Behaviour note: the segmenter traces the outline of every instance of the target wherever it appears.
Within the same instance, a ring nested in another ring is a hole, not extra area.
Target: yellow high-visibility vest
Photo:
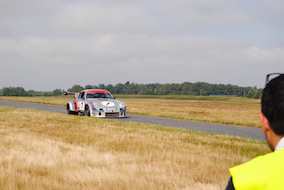
[[[284,190],[284,148],[277,151],[269,153],[263,156],[259,156],[246,163],[230,168],[229,170],[232,176],[234,186],[236,190]]]

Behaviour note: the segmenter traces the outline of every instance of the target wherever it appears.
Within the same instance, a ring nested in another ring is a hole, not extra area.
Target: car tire
[[[78,112],[72,111],[70,110],[70,106],[68,103],[66,106],[67,114],[74,115],[78,115]]]
[[[80,116],[84,116],[85,113],[80,111],[81,112],[78,112],[79,117]]]
[[[73,114],[72,110],[71,112],[70,109],[70,105],[68,103],[66,106],[67,114]]]
[[[90,116],[90,111],[89,106],[86,105],[84,111],[84,115],[86,116]]]

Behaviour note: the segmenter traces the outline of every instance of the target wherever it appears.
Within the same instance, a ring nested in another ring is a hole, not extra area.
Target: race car
[[[66,106],[67,112],[68,114],[81,115],[89,116],[94,117],[126,117],[126,106],[124,102],[117,100],[113,97],[109,91],[102,89],[88,89],[77,93],[72,92],[74,93],[76,98],[68,102]]]

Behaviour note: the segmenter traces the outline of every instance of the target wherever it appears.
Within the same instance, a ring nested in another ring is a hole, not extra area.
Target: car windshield
[[[108,93],[88,93],[86,97],[87,99],[98,98],[102,98],[113,99],[112,95]]]

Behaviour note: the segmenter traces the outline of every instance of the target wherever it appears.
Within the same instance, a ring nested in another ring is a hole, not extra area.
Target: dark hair
[[[265,115],[269,122],[271,129],[278,135],[284,135],[284,74],[282,74],[277,77],[273,79],[268,83],[267,83],[265,88],[264,88],[262,97],[261,104],[262,113]]]

